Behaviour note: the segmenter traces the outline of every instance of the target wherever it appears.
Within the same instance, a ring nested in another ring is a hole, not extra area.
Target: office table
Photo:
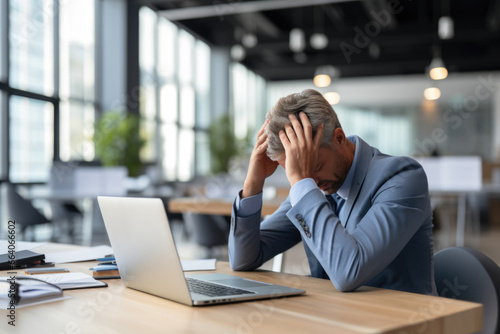
[[[0,311],[0,333],[211,333],[347,333],[438,333],[455,334],[476,332],[482,328],[482,306],[479,304],[423,295],[367,287],[363,287],[354,292],[344,293],[338,292],[328,280],[288,274],[263,271],[243,272],[232,272],[227,262],[218,262],[216,271],[271,283],[275,283],[308,290],[305,295],[295,297],[201,307],[190,307],[124,287],[121,279],[104,280],[109,284],[109,288],[67,290],[63,293],[74,298],[16,310],[16,328],[7,324],[6,310]],[[96,261],[60,265],[75,271],[90,273],[89,269]],[[60,251],[71,246],[49,244],[33,250],[39,252]],[[1,271],[0,275],[6,275],[6,271]]]
[[[126,193],[118,192],[88,192],[73,190],[56,190],[45,187],[41,187],[30,190],[25,199],[34,200],[42,200],[50,202],[80,202],[83,208],[82,235],[82,243],[87,246],[91,246],[93,233],[97,230],[104,231],[104,226],[97,202],[97,196],[126,196]]]
[[[203,214],[209,214],[224,215],[228,216],[231,215],[232,206],[234,199],[218,199],[203,197],[186,197],[182,198],[171,198],[168,203],[168,208],[170,212],[178,213],[187,212],[191,212]],[[276,211],[284,200],[285,199],[275,199],[271,200],[264,200],[262,207],[262,216],[269,215]]]
[[[437,198],[439,203],[439,198],[444,197],[457,197],[457,206],[456,213],[457,211],[456,230],[456,246],[465,246],[466,213],[468,205],[468,196],[477,196],[480,194],[485,194],[489,196],[496,196],[500,195],[500,185],[496,184],[483,184],[480,189],[474,190],[447,190],[431,189],[429,191],[431,198]],[[479,212],[471,207],[468,210],[473,210],[471,214],[472,223],[480,224]]]

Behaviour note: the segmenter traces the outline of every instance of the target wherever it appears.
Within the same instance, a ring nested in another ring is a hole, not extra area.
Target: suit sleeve
[[[337,289],[341,291],[352,291],[375,276],[394,260],[427,218],[428,204],[428,193],[425,173],[418,166],[415,165],[400,169],[384,180],[374,189],[370,189],[371,202],[368,210],[350,234],[342,224],[339,219],[332,211],[322,192],[318,189],[312,190],[287,212],[288,217],[301,233],[302,237],[323,267]],[[357,209],[355,204],[353,210]]]
[[[233,204],[231,220],[231,227],[229,236],[228,249],[230,265],[233,270],[254,270],[270,259],[292,247],[296,244],[301,241],[300,233],[287,217],[286,213],[290,210],[291,206],[288,199],[281,204],[277,211],[268,217],[261,223],[261,210],[251,216],[245,217],[238,216],[236,205],[237,198]]]

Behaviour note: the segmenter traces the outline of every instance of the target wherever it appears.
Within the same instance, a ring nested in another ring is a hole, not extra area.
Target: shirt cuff
[[[290,193],[289,194],[292,207],[299,202],[302,198],[304,196],[310,191],[313,189],[317,188],[317,185],[315,181],[311,178],[307,178],[299,181],[290,189]]]
[[[238,217],[248,217],[253,215],[257,213],[261,210],[262,206],[262,192],[253,196],[241,199],[241,195],[242,191],[240,191],[237,196],[236,203],[236,213]]]

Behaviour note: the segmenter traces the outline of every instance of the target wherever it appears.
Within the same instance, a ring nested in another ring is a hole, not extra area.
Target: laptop
[[[246,279],[231,275],[215,273],[207,274],[184,274],[170,228],[163,203],[160,198],[154,198],[110,197],[98,196],[98,202],[100,208],[122,280],[127,287],[191,306],[208,305],[241,301],[299,295],[306,292],[303,290]]]

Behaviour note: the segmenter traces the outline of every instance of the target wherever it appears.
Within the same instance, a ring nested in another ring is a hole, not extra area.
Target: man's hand
[[[250,158],[249,167],[243,189],[242,198],[253,196],[261,192],[266,178],[273,174],[278,166],[277,162],[271,160],[266,153],[268,142],[268,136],[263,132],[269,121],[267,119],[266,121],[258,132],[256,142]]]
[[[307,116],[304,112],[300,112],[299,115],[302,125],[293,113],[289,115],[291,125],[285,125],[285,130],[281,130],[279,134],[280,139],[285,149],[286,159],[285,168],[287,177],[292,187],[297,182],[306,178],[313,178],[316,166],[318,153],[323,132],[323,123],[318,128],[314,139],[312,133],[312,127]]]

